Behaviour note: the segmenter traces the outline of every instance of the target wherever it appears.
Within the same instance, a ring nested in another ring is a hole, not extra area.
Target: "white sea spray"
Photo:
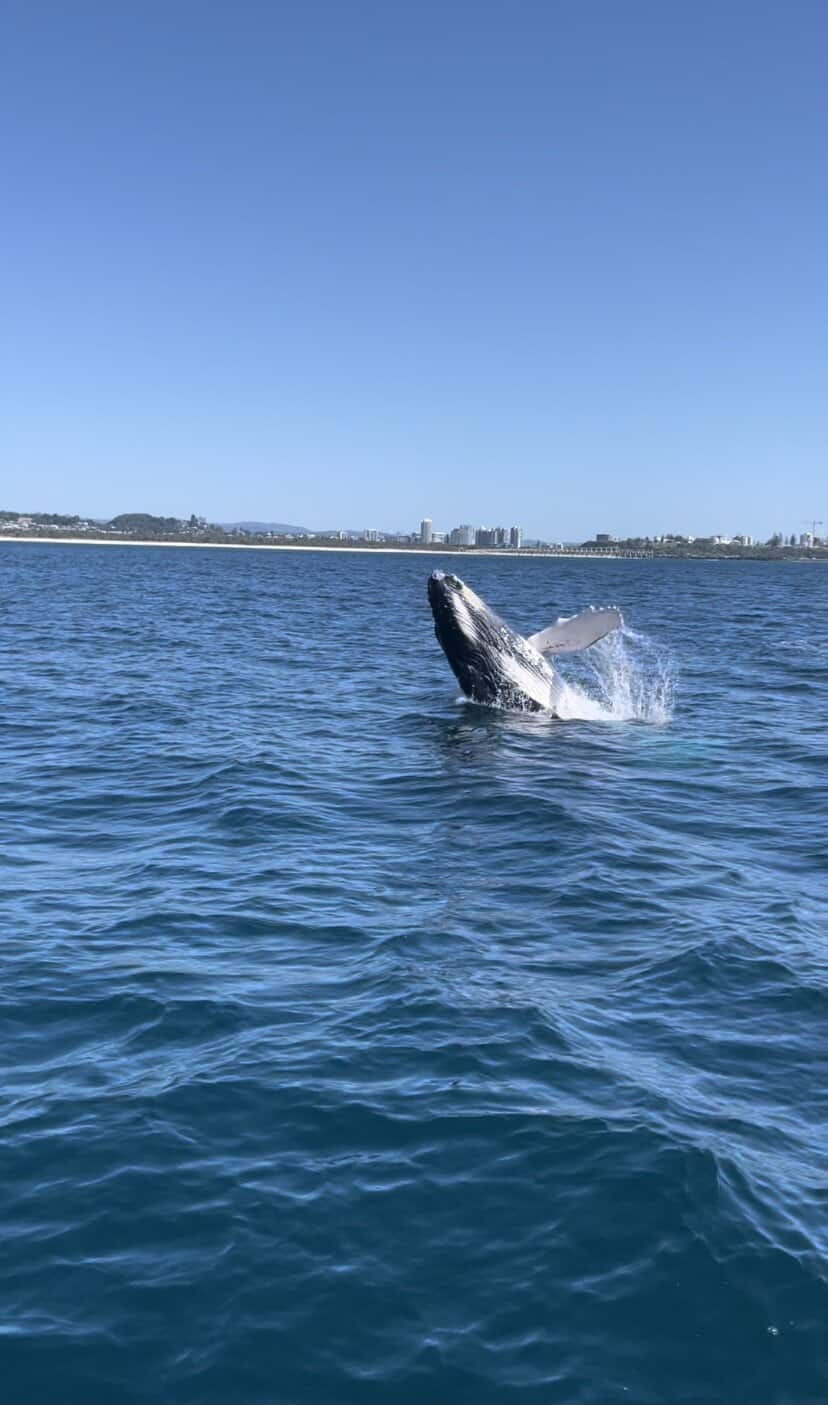
[[[672,715],[676,672],[673,658],[666,649],[641,632],[626,627],[612,633],[583,653],[556,664],[564,680],[564,688],[556,706],[560,718],[601,721],[641,721],[656,725],[668,724]]]

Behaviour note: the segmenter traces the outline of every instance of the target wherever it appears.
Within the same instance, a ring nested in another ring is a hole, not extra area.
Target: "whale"
[[[544,629],[525,637],[510,628],[477,594],[456,575],[437,570],[430,575],[427,588],[436,637],[465,696],[476,703],[522,712],[545,712],[554,716],[564,691],[564,683],[549,661],[558,655],[586,649],[612,631],[624,626],[621,613],[616,607],[589,608],[573,616],[560,618]]]

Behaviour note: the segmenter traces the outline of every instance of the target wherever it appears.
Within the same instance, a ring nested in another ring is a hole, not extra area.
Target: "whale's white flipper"
[[[528,642],[542,654],[561,654],[585,649],[613,630],[623,626],[623,617],[618,609],[612,607],[601,609],[590,608],[572,617],[560,619],[555,623],[528,637]]]

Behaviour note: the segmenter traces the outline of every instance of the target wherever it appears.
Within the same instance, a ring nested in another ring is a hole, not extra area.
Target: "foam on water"
[[[674,662],[669,652],[643,633],[625,627],[607,636],[582,654],[568,658],[562,667],[556,664],[565,684],[557,709],[559,717],[567,720],[616,721],[636,720],[659,725],[667,724],[672,717],[675,673]]]

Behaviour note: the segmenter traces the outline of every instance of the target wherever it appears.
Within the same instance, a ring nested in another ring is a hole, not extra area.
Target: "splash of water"
[[[560,718],[601,721],[642,721],[657,725],[665,725],[672,717],[675,674],[673,660],[665,649],[640,632],[625,627],[607,636],[582,654],[569,656],[563,668],[557,660],[555,665],[564,681],[564,691],[556,706]]]

